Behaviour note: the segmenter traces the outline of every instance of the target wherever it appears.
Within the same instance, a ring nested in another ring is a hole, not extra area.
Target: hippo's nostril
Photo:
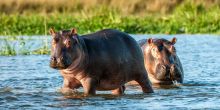
[[[51,57],[51,61],[56,62],[56,57]]]
[[[168,69],[165,74],[165,79],[170,79],[171,77],[170,71]]]
[[[162,65],[162,69],[165,70],[166,70],[166,66]]]
[[[169,74],[165,76],[165,79],[170,79],[170,75]]]

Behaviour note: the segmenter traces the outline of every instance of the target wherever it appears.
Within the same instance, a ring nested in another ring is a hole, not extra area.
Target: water
[[[39,55],[17,56],[5,57],[7,56],[0,56],[0,109],[70,109],[81,110],[88,109],[86,110],[99,109],[111,110],[120,109],[129,110],[139,109],[137,110],[146,109],[216,109],[220,109],[220,61],[220,37],[211,35],[175,35],[177,38],[176,49],[183,65],[185,75],[184,84],[176,86],[160,88],[154,86],[155,93],[151,94],[142,94],[142,92],[138,86],[128,86],[123,96],[112,96],[109,91],[97,92],[98,96],[88,97],[83,97],[80,95],[64,95],[59,92],[59,90],[62,85],[62,78],[58,71],[50,68],[49,66],[49,55]],[[158,35],[133,35],[137,40],[152,37],[165,37],[166,39],[170,39],[174,36]],[[81,88],[79,92],[83,91]]]

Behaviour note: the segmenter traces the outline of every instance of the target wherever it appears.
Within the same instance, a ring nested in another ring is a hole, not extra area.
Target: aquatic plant
[[[48,54],[50,53],[50,49],[49,48],[47,39],[42,39],[44,40],[39,39],[39,41],[33,42],[34,40],[32,39],[24,39],[24,38],[19,36],[19,37],[14,38],[17,40],[6,39],[0,40],[1,41],[0,44],[0,55],[3,56],[7,56],[22,55],[38,54],[39,55]],[[37,42],[38,46],[33,47],[34,43],[35,45]],[[32,42],[30,42],[31,40]]]
[[[5,55],[3,56],[8,55],[6,56],[12,55],[16,55],[16,53],[14,45],[10,45],[8,41],[7,41],[5,38],[3,43],[2,41],[3,45],[0,50],[0,55]]]

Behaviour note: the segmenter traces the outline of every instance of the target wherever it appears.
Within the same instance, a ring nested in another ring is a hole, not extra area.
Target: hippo
[[[171,85],[175,83],[175,82],[179,83],[183,83],[184,74],[181,62],[177,55],[174,45],[177,41],[177,40],[175,37],[170,40],[171,41],[162,38],[160,39],[156,39],[148,38],[150,39],[145,39],[138,41],[138,43],[141,47],[144,55],[145,68],[146,68],[148,75],[149,78],[152,84],[164,85]]]
[[[147,72],[144,65],[144,58],[141,49],[136,41],[132,37],[125,33],[118,31],[119,30],[107,29],[101,30],[97,32],[85,35],[77,35],[76,29],[68,30],[62,30],[57,33],[52,27],[49,31],[52,37],[50,67],[59,70],[63,78],[63,85],[62,89],[71,90],[83,87],[84,95],[95,95],[97,90],[111,90],[113,95],[119,95],[124,93],[125,89],[125,83],[133,80],[137,82],[141,86],[143,93],[152,93],[153,91],[151,84],[148,78]]]

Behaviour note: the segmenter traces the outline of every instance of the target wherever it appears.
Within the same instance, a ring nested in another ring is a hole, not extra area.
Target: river
[[[50,55],[28,55],[6,56],[0,56],[0,109],[53,109],[93,110],[97,109],[108,110],[113,110],[117,109],[126,110],[134,110],[157,109],[161,110],[172,109],[220,109],[220,37],[214,35],[131,35],[137,40],[151,37],[156,38],[162,37],[168,39],[170,39],[175,36],[177,39],[176,47],[177,53],[182,63],[184,70],[184,83],[177,86],[162,88],[154,87],[155,93],[149,94],[143,94],[140,88],[135,86],[127,86],[125,93],[125,95],[119,96],[112,96],[110,91],[98,91],[96,96],[88,97],[83,97],[80,95],[62,95],[59,91],[62,85],[62,78],[58,71],[50,68],[49,63]],[[78,90],[81,94],[83,92],[82,88]]]

